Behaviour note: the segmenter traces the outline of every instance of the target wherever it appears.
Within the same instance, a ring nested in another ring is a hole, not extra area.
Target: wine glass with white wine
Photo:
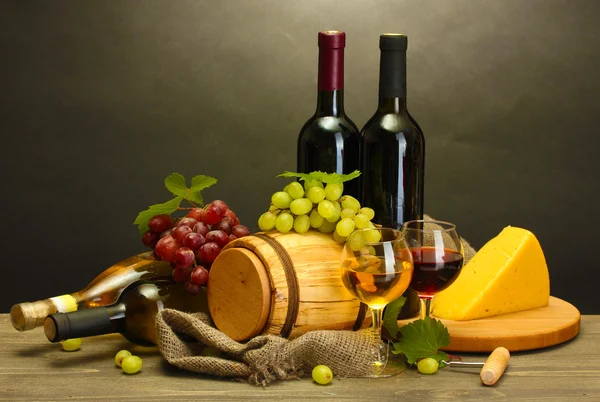
[[[372,329],[376,338],[373,354],[373,370],[370,377],[385,377],[402,372],[405,367],[401,364],[389,364],[389,345],[381,340],[382,315],[383,309],[387,304],[401,296],[408,287],[411,281],[413,273],[413,263],[411,254],[402,232],[395,229],[385,228],[358,229],[348,236],[343,249],[341,262],[343,283],[350,293],[369,307],[372,313]]]

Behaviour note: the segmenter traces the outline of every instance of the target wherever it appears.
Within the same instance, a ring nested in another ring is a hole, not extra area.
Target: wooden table
[[[59,345],[48,343],[41,329],[20,333],[12,328],[7,314],[1,314],[0,322],[0,401],[34,400],[39,401],[118,401],[229,400],[233,399],[254,400],[313,400],[317,399],[430,401],[435,400],[546,400],[600,400],[600,315],[582,317],[581,333],[573,340],[561,345],[537,351],[513,353],[509,366],[501,380],[493,387],[481,385],[477,370],[443,368],[429,377],[411,369],[396,377],[383,379],[336,379],[328,386],[318,386],[309,378],[274,383],[264,388],[228,380],[210,378],[178,370],[165,362],[155,348],[136,348],[117,335],[113,335],[84,339],[81,350],[74,352],[63,352]],[[136,375],[125,375],[114,363],[113,357],[119,349],[128,349],[143,358],[143,370]],[[487,356],[462,354],[464,361],[481,361]]]

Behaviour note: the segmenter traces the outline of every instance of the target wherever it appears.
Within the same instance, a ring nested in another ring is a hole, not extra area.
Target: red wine
[[[410,287],[418,293],[423,298],[432,297],[437,293],[445,289],[454,282],[463,266],[463,257],[459,251],[447,249],[440,250],[433,247],[423,247],[411,249],[414,262],[414,269],[413,276]]]
[[[400,228],[405,221],[423,218],[423,207],[425,143],[423,134],[417,123],[408,112],[406,98],[406,63],[407,37],[399,34],[385,34],[380,36],[380,49],[379,102],[377,110],[361,130],[360,151],[360,169],[362,173],[359,179],[362,205],[372,208],[375,212],[374,222],[390,228]],[[419,314],[420,301],[417,295],[410,289],[403,295],[408,298],[398,318],[410,318]]]
[[[329,173],[340,173],[347,174],[359,168],[359,130],[349,117],[345,114],[343,102],[345,33],[338,31],[325,31],[318,34],[319,55],[318,96],[316,112],[304,125],[299,134],[297,148],[297,164],[298,172],[307,173],[318,170]],[[344,193],[359,198],[358,181],[354,180],[344,183]]]

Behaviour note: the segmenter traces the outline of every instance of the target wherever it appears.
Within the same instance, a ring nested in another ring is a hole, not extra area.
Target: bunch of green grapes
[[[357,199],[349,195],[343,195],[343,183],[333,183],[325,184],[317,179],[310,181],[304,181],[304,185],[298,182],[293,182],[287,185],[284,189],[273,194],[269,210],[261,215],[258,220],[258,226],[263,231],[269,231],[275,229],[283,233],[293,230],[298,233],[305,233],[312,228],[324,233],[333,233],[333,238],[341,244],[356,229],[375,227],[371,221],[374,217],[374,209],[362,207]]]

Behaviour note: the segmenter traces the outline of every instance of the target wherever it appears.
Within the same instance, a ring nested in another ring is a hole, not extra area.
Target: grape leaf
[[[200,191],[211,186],[217,182],[215,178],[203,175],[198,175],[193,177],[191,187],[188,189],[184,176],[179,173],[173,173],[166,178],[165,179],[165,187],[174,195],[186,199],[201,206],[204,206],[203,198]]]
[[[176,197],[171,200],[161,204],[156,204],[149,206],[149,208],[139,213],[133,224],[138,226],[139,231],[142,236],[148,229],[148,222],[153,216],[161,214],[167,214],[169,215],[176,211],[184,197]]]
[[[315,171],[308,174],[304,173],[299,173],[286,171],[276,177],[296,177],[301,180],[308,181],[317,180],[327,184],[340,184],[349,181],[358,177],[361,173],[357,169],[355,171],[349,174],[327,173],[319,171]]]
[[[448,355],[439,349],[450,344],[450,337],[447,328],[443,325],[441,321],[427,317],[423,319],[417,320],[400,328],[399,331],[401,335],[400,340],[394,343],[394,354],[404,354],[407,358],[409,364],[413,364],[421,358],[431,357],[439,361],[444,360],[448,360]]]
[[[173,173],[164,179],[164,183],[166,188],[175,196],[186,198],[188,191],[184,176],[178,173]]]
[[[395,338],[397,337],[397,334],[400,329],[398,325],[397,318],[401,309],[406,302],[406,298],[402,296],[388,304],[384,310],[383,325],[391,336]]]
[[[201,190],[205,189],[217,183],[217,179],[209,176],[201,175],[197,175],[192,178],[191,183],[191,187],[189,190],[188,199],[193,202],[195,202],[203,206],[204,205],[203,198],[201,194]]]

